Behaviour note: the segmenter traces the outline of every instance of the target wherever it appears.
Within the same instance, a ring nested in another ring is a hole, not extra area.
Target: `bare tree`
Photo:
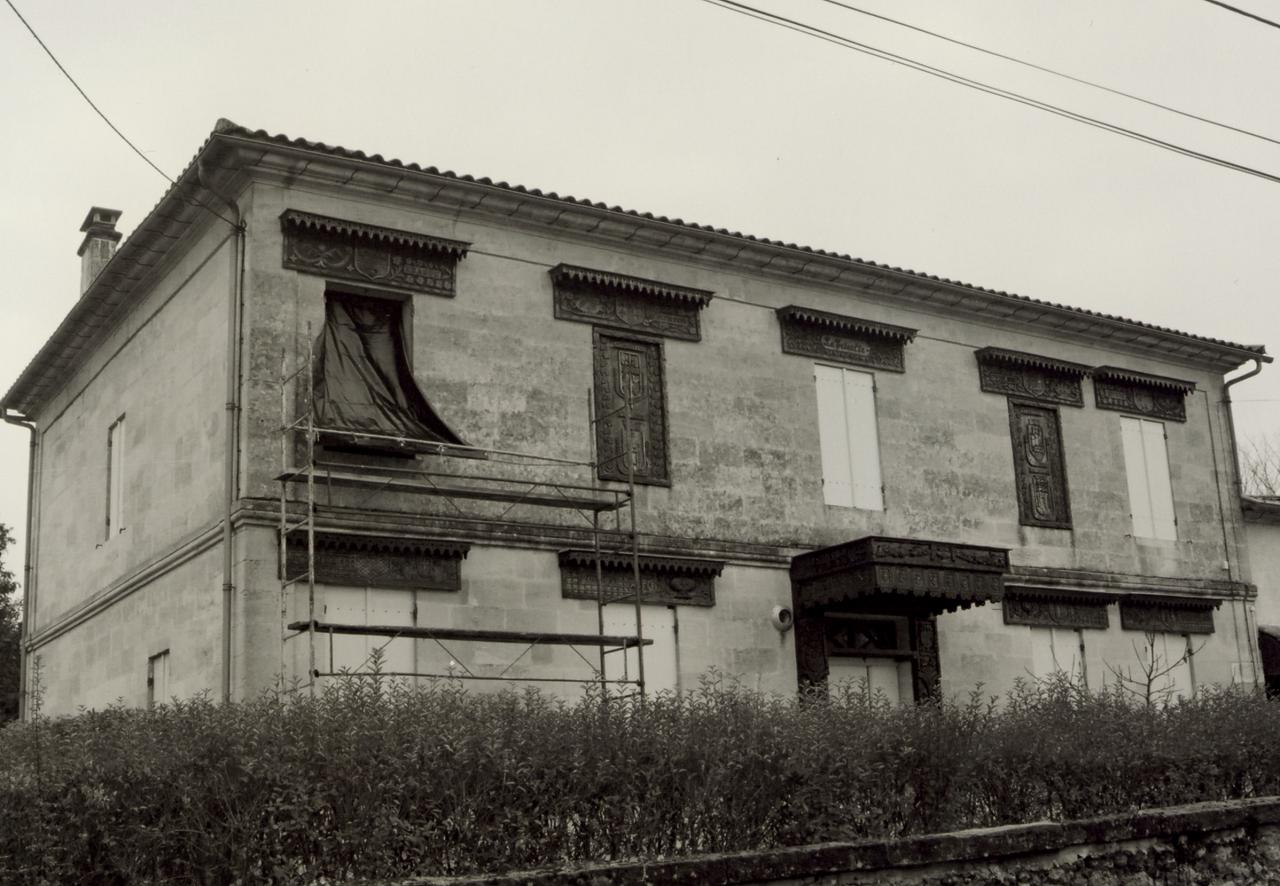
[[[1171,661],[1157,651],[1156,642],[1157,634],[1146,631],[1144,645],[1140,647],[1135,640],[1133,647],[1138,664],[1135,670],[1128,667],[1121,669],[1108,663],[1107,668],[1115,678],[1118,686],[1131,696],[1140,701],[1147,707],[1166,706],[1176,701],[1176,689],[1170,677],[1177,668],[1190,661],[1194,655],[1204,648],[1204,643],[1193,649],[1186,643],[1182,655]]]
[[[1242,490],[1244,494],[1256,497],[1273,497],[1280,496],[1280,439],[1275,435],[1250,438],[1240,445],[1240,467]]]

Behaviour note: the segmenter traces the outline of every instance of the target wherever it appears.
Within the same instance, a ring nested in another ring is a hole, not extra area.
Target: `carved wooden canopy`
[[[639,559],[641,602],[645,604],[700,606],[714,606],[714,579],[721,574],[725,562],[693,558],[641,555]],[[634,599],[635,579],[631,554],[624,552],[605,552],[600,555],[600,586],[597,588],[596,555],[590,550],[563,550],[559,555],[563,598],[595,600],[601,591],[608,602],[628,601]]]
[[[1136,596],[1120,600],[1121,627],[1126,630],[1163,633],[1214,633],[1213,610],[1221,604],[1221,599],[1204,598],[1148,596]]]
[[[554,312],[557,319],[588,323],[642,333],[691,341],[700,341],[699,313],[711,300],[712,292],[632,276],[563,264],[549,270],[554,285]]]
[[[287,209],[281,216],[284,249],[283,266],[297,271],[394,289],[427,293],[449,297],[455,296],[455,264],[466,255],[469,243],[371,225]]]
[[[983,391],[1051,403],[1081,407],[1083,403],[1080,380],[1091,372],[1089,366],[1028,353],[987,346],[974,352],[979,365],[980,384]]]
[[[904,345],[915,339],[916,329],[876,322],[792,305],[776,310],[781,332],[781,345],[783,352],[820,359],[898,372],[905,372]]]
[[[460,563],[467,555],[471,545],[459,541],[326,532],[316,532],[315,537],[314,579],[320,583],[366,587],[460,591]],[[290,578],[304,574],[307,566],[305,533],[295,532],[288,536],[287,569]]]
[[[1185,396],[1196,388],[1193,382],[1143,373],[1112,366],[1100,366],[1093,369],[1093,382],[1095,394],[1095,403],[1098,408],[1133,413],[1160,419],[1186,422]]]
[[[1008,569],[1008,552],[1004,549],[931,541],[872,536],[796,556],[791,563],[793,601],[798,609],[830,609],[865,598],[889,595],[914,598],[922,611],[948,611],[1003,598],[1002,576]]]

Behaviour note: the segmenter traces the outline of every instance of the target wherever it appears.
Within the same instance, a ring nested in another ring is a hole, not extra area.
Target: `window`
[[[109,428],[107,443],[107,494],[104,539],[108,540],[125,529],[124,514],[125,470],[125,416],[121,415]]]
[[[1070,529],[1071,519],[1058,413],[1056,409],[1010,399],[1009,409],[1020,524]]]
[[[842,684],[857,686],[865,681],[867,692],[874,696],[882,696],[894,705],[914,701],[912,670],[913,655],[910,644],[908,619],[904,617],[837,613],[828,613],[825,618],[825,635],[828,660],[828,690],[833,696],[843,691]]]
[[[147,671],[147,709],[152,709],[158,704],[166,703],[170,698],[170,654],[168,649],[148,658]]]
[[[814,371],[818,409],[824,500],[827,505],[883,511],[883,494],[875,404],[875,377],[870,373],[815,364]]]
[[[1086,678],[1084,659],[1084,631],[1078,628],[1050,627],[1030,627],[1032,658],[1030,671],[1036,679],[1048,678],[1060,673],[1083,683]]]
[[[598,475],[601,479],[625,481],[633,474],[635,482],[654,485],[670,485],[668,458],[661,342],[616,334],[596,329],[593,360]]]
[[[410,324],[405,322],[406,303],[393,298],[375,298],[328,291],[326,295],[326,318],[315,362],[315,414],[320,427],[333,433],[321,433],[324,446],[407,455],[425,447],[408,441],[431,441],[456,445],[466,445],[437,414],[418,385],[411,367]]]
[[[1135,537],[1173,540],[1177,538],[1176,523],[1168,464],[1164,426],[1161,422],[1128,417],[1121,417],[1122,438],[1133,530]]]

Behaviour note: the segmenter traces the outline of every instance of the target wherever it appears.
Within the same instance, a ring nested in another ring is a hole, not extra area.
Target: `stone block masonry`
[[[980,884],[1087,884],[1091,886],[1129,886],[1147,884],[1280,884],[1280,797],[1245,800],[1202,803],[1059,823],[1045,822],[855,843],[833,843],[652,862],[632,862],[558,871],[532,871],[473,877],[425,878],[400,881],[401,886],[599,886],[606,884],[695,884],[713,886],[778,884],[820,886],[886,884],[918,886],[976,886]]]

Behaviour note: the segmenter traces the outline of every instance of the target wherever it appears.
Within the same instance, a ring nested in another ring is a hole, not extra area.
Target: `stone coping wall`
[[[919,884],[923,886],[969,886],[973,884],[1087,884],[1091,886],[1125,886],[1143,884],[1280,884],[1280,796],[1237,801],[1211,802],[1059,823],[1042,822],[878,841],[821,844],[760,851],[710,855],[647,863],[619,863],[556,871],[533,871],[453,878],[423,878],[400,881],[401,886],[601,886],[605,884],[695,884],[711,886],[734,884]]]

